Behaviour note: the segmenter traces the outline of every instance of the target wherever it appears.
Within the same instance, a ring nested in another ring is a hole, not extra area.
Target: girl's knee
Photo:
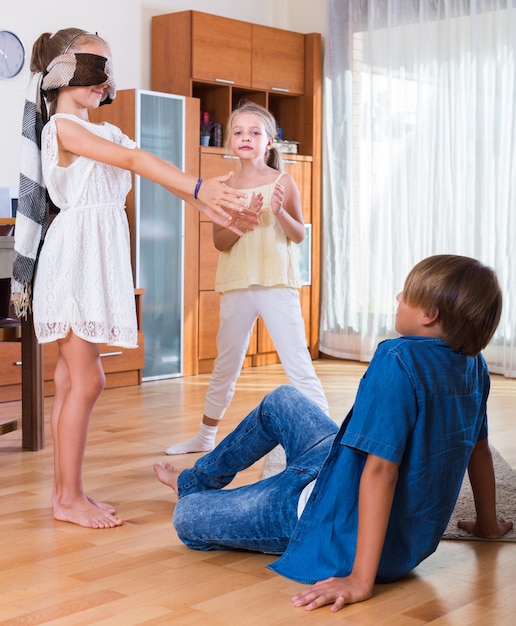
[[[54,383],[57,390],[62,393],[67,393],[71,387],[71,383],[70,374],[67,366],[62,358],[58,358],[58,359],[54,373]]]
[[[90,399],[90,401],[95,401],[102,392],[105,387],[106,377],[102,367],[96,369],[83,376],[80,381],[75,380],[72,388]]]
[[[106,376],[102,367],[97,373],[97,375],[92,384],[92,393],[96,393],[97,398],[101,394],[105,387],[106,381]]]

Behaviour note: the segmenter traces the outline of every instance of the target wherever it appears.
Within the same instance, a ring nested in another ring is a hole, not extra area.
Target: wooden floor
[[[140,387],[106,390],[98,403],[90,431],[84,477],[89,494],[113,503],[126,524],[111,530],[90,530],[52,520],[49,507],[52,478],[52,447],[47,423],[45,449],[39,452],[21,451],[21,433],[17,431],[0,437],[0,625],[77,625],[215,625],[219,626],[309,624],[336,624],[412,626],[423,624],[446,625],[513,626],[516,622],[516,544],[444,540],[435,553],[400,583],[376,586],[375,598],[332,615],[326,607],[311,613],[291,607],[290,597],[303,587],[264,568],[274,557],[242,552],[200,552],[189,550],[180,543],[170,523],[175,495],[154,478],[153,461],[166,459],[164,448],[195,432],[200,421],[209,375],[146,383]],[[516,466],[516,381],[494,376],[490,404],[490,440],[512,466]],[[267,391],[286,380],[279,365],[245,370],[239,380],[235,399],[222,423],[219,434],[226,434]],[[315,364],[328,396],[333,417],[339,422],[350,406],[364,365],[323,359]],[[19,414],[18,403],[0,405],[0,423]],[[240,484],[262,475],[262,462],[241,475]],[[180,468],[190,465],[199,455],[173,457]],[[45,401],[48,416],[51,399]]]

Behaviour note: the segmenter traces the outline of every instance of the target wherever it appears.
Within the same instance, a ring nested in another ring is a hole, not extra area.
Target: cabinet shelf
[[[225,133],[226,123],[231,111],[238,107],[241,102],[248,100],[260,105],[270,110],[276,120],[278,128],[282,128],[282,139],[299,142],[300,146],[300,152],[305,153],[302,134],[302,98],[295,95],[265,91],[261,90],[193,81],[192,86],[192,96],[200,99],[200,110],[209,112],[211,121],[221,124]]]

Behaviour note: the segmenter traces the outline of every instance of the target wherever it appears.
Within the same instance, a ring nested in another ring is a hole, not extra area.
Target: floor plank
[[[0,528],[2,535],[0,558],[0,625],[156,625],[169,624],[229,626],[235,625],[334,624],[417,626],[424,624],[446,625],[513,626],[516,609],[516,547],[510,543],[443,541],[436,552],[405,579],[394,584],[377,586],[375,598],[332,615],[327,607],[311,613],[291,607],[290,598],[301,586],[278,576],[264,567],[275,557],[239,552],[195,552],[181,545],[170,523],[175,496],[155,479],[152,462],[168,459],[162,451],[169,445],[195,433],[201,417],[209,375],[145,383],[139,387],[106,390],[96,406],[90,432],[84,471],[85,483],[90,495],[113,503],[125,521],[124,527],[101,531],[85,529],[52,520],[49,507],[52,479],[52,449],[48,424],[46,428],[46,447],[38,452],[22,451],[20,430],[0,436]],[[494,375],[489,405],[491,442],[510,464],[516,466],[516,427],[514,416],[516,381]],[[246,369],[238,381],[236,397],[220,426],[220,437],[227,433],[270,389],[286,381],[280,365]],[[328,397],[332,415],[339,423],[349,409],[365,364],[327,359],[315,363]],[[0,404],[0,423],[20,414],[19,403]],[[237,484],[244,484],[262,475],[263,460],[239,476]],[[173,457],[180,468],[190,465],[199,455]],[[45,399],[45,414],[49,414],[51,399]]]

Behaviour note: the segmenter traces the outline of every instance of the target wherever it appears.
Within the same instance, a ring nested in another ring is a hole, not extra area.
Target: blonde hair
[[[237,108],[233,110],[227,121],[224,139],[224,146],[229,150],[234,123],[236,118],[239,114],[244,113],[255,115],[261,118],[268,138],[274,140],[277,135],[277,127],[275,118],[268,110],[260,105],[253,102],[245,100],[239,104]],[[265,161],[268,166],[280,171],[282,170],[282,164],[281,155],[276,147],[272,146],[265,155]]]
[[[453,349],[469,356],[475,356],[488,344],[497,328],[501,316],[502,304],[502,293],[495,272],[476,259],[455,255],[443,254],[426,258],[415,265],[406,278],[402,298],[411,306],[420,308],[430,315],[438,311],[438,320],[441,326],[445,340]]]

